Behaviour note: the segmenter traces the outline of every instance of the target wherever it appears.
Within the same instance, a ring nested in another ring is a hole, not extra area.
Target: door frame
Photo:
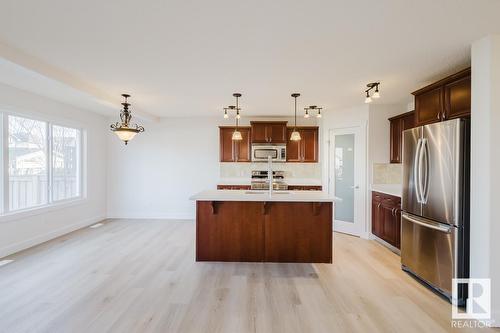
[[[335,192],[335,176],[333,172],[335,165],[335,154],[334,150],[335,144],[335,135],[350,134],[355,134],[355,184],[360,187],[355,189],[354,216],[354,222],[353,224],[335,220],[335,214],[333,217],[333,230],[339,232],[345,233],[365,238],[368,238],[367,228],[366,207],[366,199],[367,191],[366,187],[367,171],[366,165],[367,161],[367,127],[365,123],[355,126],[341,127],[329,129],[328,134],[328,155],[327,172],[328,176],[327,185],[328,194],[333,196]]]

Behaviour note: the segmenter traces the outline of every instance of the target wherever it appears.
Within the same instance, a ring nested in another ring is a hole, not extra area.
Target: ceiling
[[[470,43],[486,35],[500,32],[500,0],[464,0],[292,1],[238,1],[92,0],[80,1],[58,0],[2,0],[0,15],[0,41],[4,46],[0,56],[83,93],[74,102],[82,106],[82,98],[94,98],[117,104],[122,91],[132,94],[131,102],[142,114],[157,117],[198,116],[214,116],[222,114],[222,107],[233,103],[232,92],[243,92],[241,103],[244,115],[289,115],[292,111],[291,92],[300,91],[299,107],[314,104],[324,106],[325,111],[364,103],[363,89],[367,82],[379,80],[382,98],[377,103],[408,103],[410,92],[432,81],[470,65]],[[29,89],[36,92],[38,87],[34,84]],[[83,104],[92,110],[92,103]],[[52,98],[57,98],[57,93],[52,92]]]

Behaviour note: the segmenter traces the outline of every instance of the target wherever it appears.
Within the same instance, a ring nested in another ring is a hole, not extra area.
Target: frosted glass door
[[[335,135],[334,160],[334,169],[335,177],[334,182],[335,196],[343,200],[336,203],[334,212],[335,216],[335,220],[351,223],[354,223],[354,184],[355,166],[354,162],[355,150],[355,134],[344,134],[342,135]]]

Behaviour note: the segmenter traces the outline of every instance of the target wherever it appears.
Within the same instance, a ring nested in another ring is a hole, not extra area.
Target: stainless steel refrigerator
[[[403,132],[403,181],[401,235],[401,256],[402,268],[432,287],[451,301],[452,278],[467,278],[469,273],[469,191],[470,139],[469,120],[456,119],[410,129]],[[466,297],[465,289],[459,288],[457,303],[462,305]]]

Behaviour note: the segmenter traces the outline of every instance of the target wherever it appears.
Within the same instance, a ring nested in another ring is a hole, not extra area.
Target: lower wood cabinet
[[[401,198],[394,196],[377,192],[372,192],[372,233],[376,236],[399,249],[400,247],[401,214]]]
[[[320,185],[288,185],[288,190],[299,191],[320,191],[322,190],[322,186]]]
[[[197,201],[196,248],[196,261],[272,262],[287,262],[332,263],[332,202],[319,203],[309,202],[239,202],[227,201],[221,202]]]
[[[220,190],[250,190],[251,188],[251,186],[249,185],[223,185],[219,184],[218,186],[217,184],[217,189]]]

